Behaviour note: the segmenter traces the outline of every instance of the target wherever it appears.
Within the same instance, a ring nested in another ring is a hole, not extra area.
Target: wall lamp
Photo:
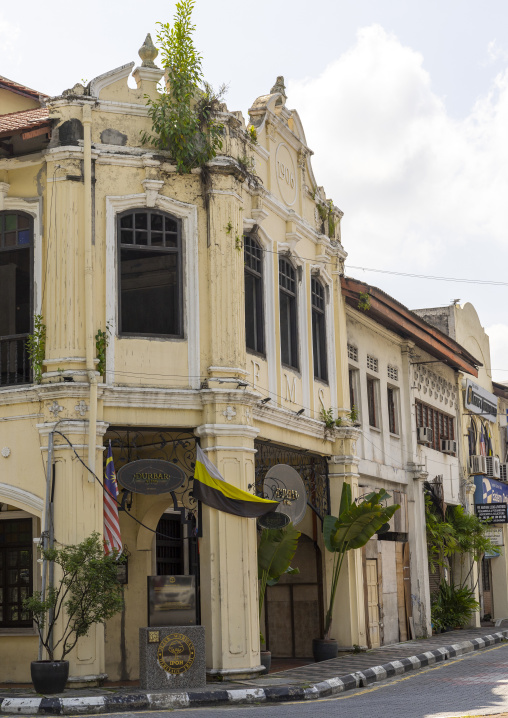
[[[244,388],[248,386],[248,383],[241,381],[239,381],[237,385],[237,389],[240,388]]]
[[[271,401],[271,397],[267,397],[265,398],[258,403],[262,404],[266,404]]]
[[[296,416],[300,416],[304,413],[305,409],[306,408],[303,408],[299,410],[300,411],[295,412]]]

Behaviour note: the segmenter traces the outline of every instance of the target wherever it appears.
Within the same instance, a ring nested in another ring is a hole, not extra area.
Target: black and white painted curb
[[[112,713],[141,710],[163,710],[209,706],[316,699],[333,695],[349,690],[370,685],[377,682],[496,644],[508,639],[508,629],[493,634],[428,651],[418,655],[400,659],[350,674],[332,678],[313,684],[293,685],[225,690],[219,687],[178,693],[146,693],[119,695],[69,697],[0,697],[0,714],[45,715],[67,715]]]

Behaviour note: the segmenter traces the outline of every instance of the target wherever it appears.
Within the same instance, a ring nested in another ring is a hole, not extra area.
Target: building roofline
[[[367,316],[400,336],[410,340],[417,346],[449,366],[478,377],[478,367],[483,365],[462,346],[446,334],[430,324],[385,292],[378,288],[350,277],[342,276],[341,280],[342,292],[348,305],[358,310],[358,304],[360,300],[360,294],[369,294],[370,304]]]
[[[23,85],[17,82],[0,75],[0,89],[4,89],[15,93],[28,98],[38,100],[47,98],[48,96],[33,89]]]

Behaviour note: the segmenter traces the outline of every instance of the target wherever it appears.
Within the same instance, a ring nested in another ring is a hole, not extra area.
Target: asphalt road
[[[351,718],[454,718],[461,716],[499,715],[508,712],[508,644],[503,644],[440,663],[434,666],[331,698],[295,703],[266,704],[171,711],[171,715],[180,714],[180,718],[202,718],[206,715],[213,717],[235,718],[239,716],[246,718],[328,718],[336,716]],[[146,712],[111,714],[116,718],[139,718],[142,714],[146,718],[161,718],[169,715],[168,711],[156,712]]]

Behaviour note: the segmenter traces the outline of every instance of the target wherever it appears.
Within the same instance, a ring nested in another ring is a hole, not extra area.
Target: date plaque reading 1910
[[[148,576],[148,626],[196,626],[196,603],[195,576],[181,576]]]

